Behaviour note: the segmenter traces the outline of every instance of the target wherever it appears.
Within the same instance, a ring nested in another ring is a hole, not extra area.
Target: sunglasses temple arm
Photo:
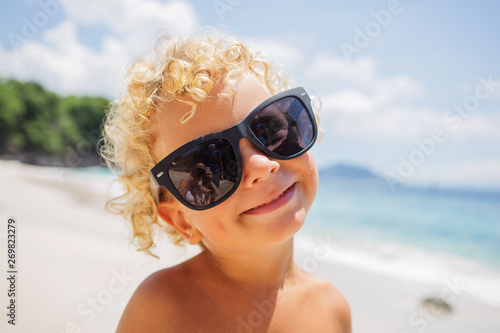
[[[159,186],[156,180],[154,179],[153,175],[150,175],[150,192],[154,199],[157,204],[159,204]]]

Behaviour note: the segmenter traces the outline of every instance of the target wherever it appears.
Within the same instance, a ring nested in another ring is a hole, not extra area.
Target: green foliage
[[[99,97],[61,97],[44,89],[40,84],[33,82],[22,82],[15,80],[0,80],[0,153],[16,154],[21,153],[30,153],[49,154],[55,156],[66,156],[70,154],[97,154],[96,147],[100,134],[100,127],[109,101]]]

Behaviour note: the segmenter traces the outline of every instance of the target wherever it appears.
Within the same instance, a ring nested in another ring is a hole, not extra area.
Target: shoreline
[[[17,248],[19,252],[19,309],[17,330],[26,331],[48,331],[61,332],[70,327],[80,328],[84,332],[105,332],[114,331],[124,308],[135,289],[152,272],[176,264],[197,253],[197,248],[176,248],[161,237],[154,251],[161,257],[158,261],[138,253],[129,245],[127,224],[121,219],[105,212],[104,203],[109,192],[112,176],[75,172],[68,169],[62,174],[57,173],[58,168],[42,167],[0,160],[0,182],[5,190],[0,192],[0,216],[2,220],[12,217],[16,218],[19,228]],[[325,259],[325,253],[315,250],[322,242],[309,239],[304,229],[296,236],[295,261],[306,270],[331,282],[345,295],[351,306],[354,332],[426,332],[451,331],[460,333],[471,332],[497,332],[500,328],[499,307],[482,302],[460,288],[462,281],[455,281],[452,274],[448,279],[431,282],[409,280],[371,269],[365,260],[356,265],[341,253],[347,248],[345,243],[334,243],[334,249],[340,257]],[[452,302],[453,293],[446,295],[453,311],[448,315],[437,315],[423,311],[420,304],[428,297],[440,298],[446,289],[454,285],[458,293]],[[1,279],[0,288],[5,291],[7,280]],[[92,301],[97,303],[101,312],[92,308]],[[0,330],[9,329],[5,321],[0,326]],[[6,261],[6,253],[1,251],[0,260]],[[312,241],[312,246],[303,243]]]
[[[21,153],[9,154],[5,153],[0,155],[0,161],[16,161],[28,165],[47,167],[81,168],[96,166],[100,166],[105,167],[105,165],[101,158],[96,152],[81,154],[73,153],[75,154],[68,154],[64,156],[59,156],[36,153],[23,152]]]
[[[336,265],[345,265],[357,269],[361,269],[392,278],[404,281],[427,284],[438,284],[447,279],[457,279],[468,286],[468,292],[471,297],[495,307],[500,307],[500,267],[484,262],[444,252],[437,252],[424,248],[411,247],[405,244],[382,242],[369,242],[358,240],[347,240],[324,235],[305,233],[301,231],[296,237],[295,247],[320,263]],[[330,242],[334,246],[329,246]]]

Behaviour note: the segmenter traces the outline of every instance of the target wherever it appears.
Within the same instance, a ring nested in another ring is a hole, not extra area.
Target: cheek
[[[229,219],[227,211],[218,209],[221,205],[213,208],[205,211],[193,211],[189,214],[189,218],[193,226],[199,231],[200,231],[203,237],[211,239],[219,237],[221,235],[225,235],[226,231],[226,225],[222,222]]]
[[[308,190],[312,196],[313,200],[315,196],[318,188],[319,181],[319,177],[317,167],[314,159],[311,153],[307,151],[307,153],[303,155],[306,174],[304,175]]]

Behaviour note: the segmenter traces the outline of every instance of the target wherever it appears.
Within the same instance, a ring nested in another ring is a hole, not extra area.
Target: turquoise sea
[[[302,232],[312,240],[317,240],[327,235],[335,240],[335,255],[332,261],[340,261],[419,281],[434,281],[447,277],[458,277],[470,285],[472,293],[483,300],[500,306],[500,192],[482,192],[412,188],[397,188],[392,191],[383,181],[370,179],[323,177],[320,171],[320,184],[316,199]],[[313,247],[314,241],[308,245]]]

